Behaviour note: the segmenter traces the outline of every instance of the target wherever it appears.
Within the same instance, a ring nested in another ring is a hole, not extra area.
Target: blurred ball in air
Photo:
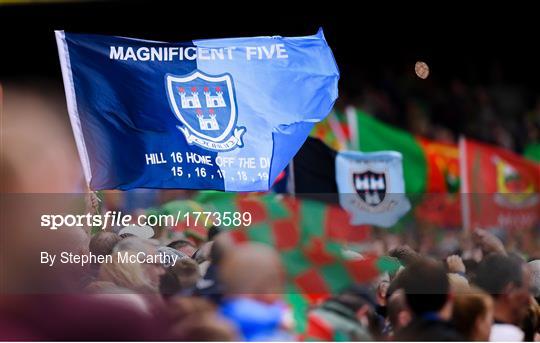
[[[425,62],[421,61],[417,61],[415,65],[415,72],[418,77],[422,79],[426,79],[429,75],[429,68],[427,64]]]

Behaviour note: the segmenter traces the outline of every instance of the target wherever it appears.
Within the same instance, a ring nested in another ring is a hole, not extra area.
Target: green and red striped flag
[[[371,226],[350,226],[349,221],[349,214],[339,207],[308,200],[299,200],[292,197],[285,197],[273,194],[251,194],[205,193],[195,199],[211,210],[248,211],[252,214],[252,223],[249,227],[230,231],[231,235],[237,243],[252,241],[268,244],[274,247],[280,254],[287,277],[286,298],[292,307],[298,332],[303,332],[306,328],[306,308],[327,296],[338,292],[352,283],[363,283],[372,281],[384,271],[395,272],[400,264],[392,258],[366,254],[361,258],[349,259],[344,257],[343,250],[353,243],[365,242],[370,239]]]

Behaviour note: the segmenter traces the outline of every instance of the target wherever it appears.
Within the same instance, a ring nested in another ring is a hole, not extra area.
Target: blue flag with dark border
[[[304,37],[262,37],[200,40],[182,43],[170,43],[101,35],[78,34],[56,31],[56,35],[70,118],[86,179],[91,189],[173,188],[184,189],[209,189],[229,191],[264,191],[269,189],[276,178],[302,145],[314,124],[328,115],[337,97],[339,72],[331,51],[321,30],[316,35]]]

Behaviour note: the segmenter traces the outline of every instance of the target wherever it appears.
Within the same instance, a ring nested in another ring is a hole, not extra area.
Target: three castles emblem
[[[196,70],[185,76],[166,75],[166,86],[169,102],[172,110],[182,125],[176,126],[184,135],[188,144],[194,144],[206,149],[216,151],[228,151],[243,146],[242,136],[246,132],[246,128],[236,126],[238,116],[234,85],[231,74],[225,74],[212,76]]]

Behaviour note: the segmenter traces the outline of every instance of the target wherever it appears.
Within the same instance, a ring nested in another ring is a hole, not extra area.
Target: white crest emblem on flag
[[[234,85],[231,74],[211,75],[196,70],[188,75],[180,76],[166,74],[166,88],[169,101],[172,110],[181,124],[177,127],[184,135],[188,144],[195,144],[209,150],[220,151],[227,151],[243,146],[242,135],[246,132],[245,128],[236,126],[238,116]]]
[[[348,151],[338,153],[336,160],[336,181],[339,193],[340,205],[351,214],[351,225],[369,224],[384,227],[389,227],[395,224],[410,208],[410,204],[406,196],[403,175],[401,154],[393,151],[385,151],[370,153],[365,153]]]

